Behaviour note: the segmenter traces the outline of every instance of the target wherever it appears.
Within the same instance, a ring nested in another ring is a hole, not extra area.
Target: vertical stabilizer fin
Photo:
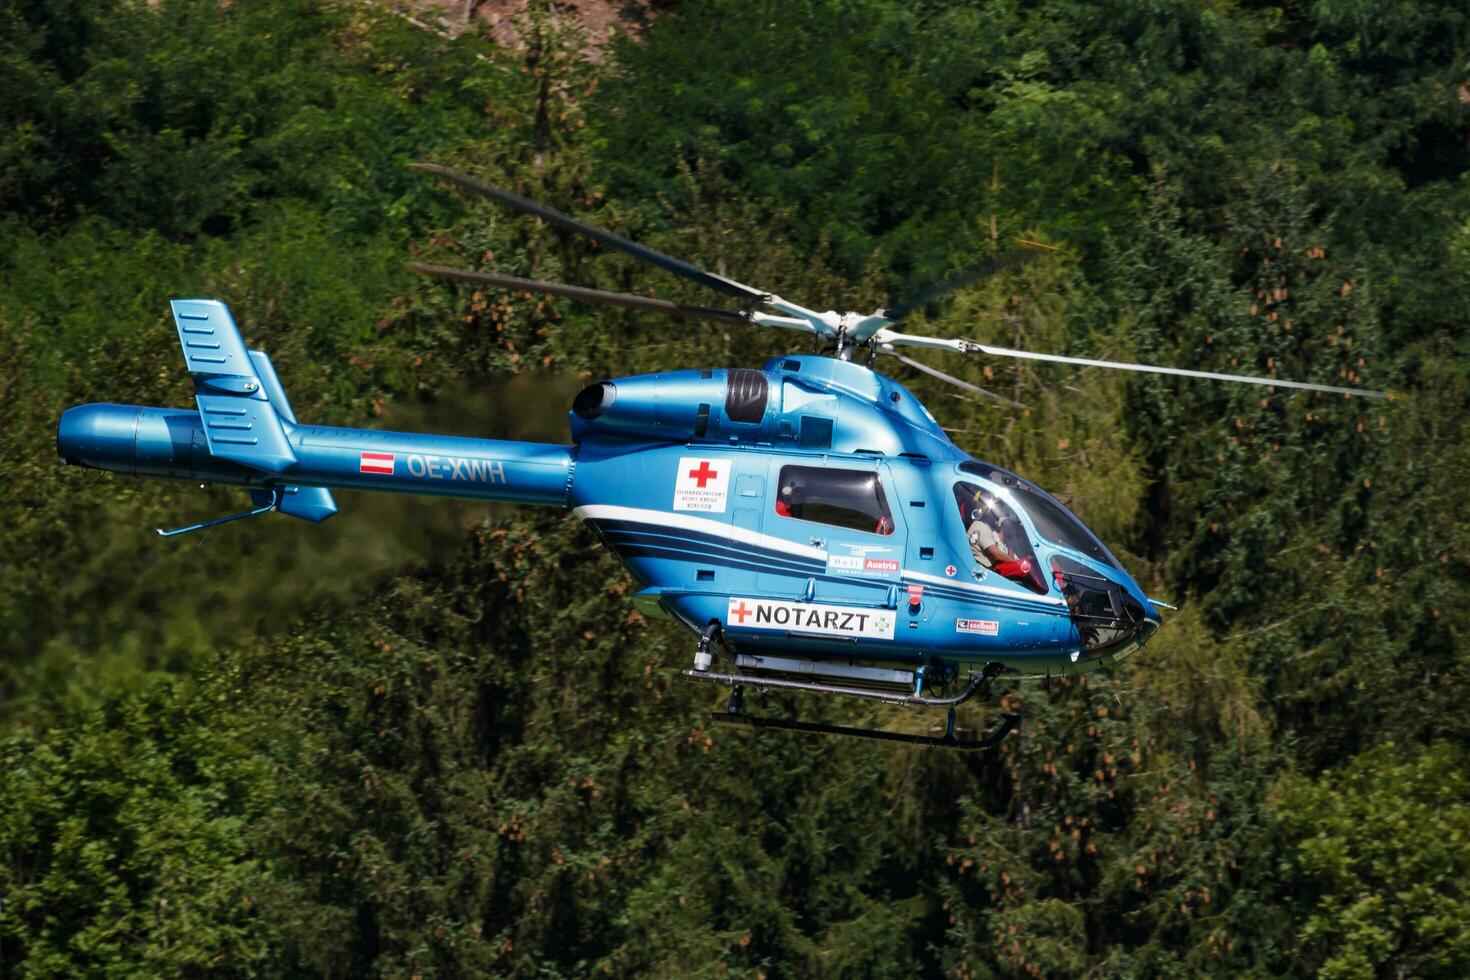
[[[276,474],[294,467],[297,461],[279,415],[226,306],[217,300],[173,300],[171,305],[186,364],[195,385],[197,401],[209,450],[212,456]],[[272,369],[269,376],[280,389]]]
[[[251,349],[248,353],[256,374],[260,380],[267,399],[285,424],[289,427],[298,423],[269,357],[264,351]]]

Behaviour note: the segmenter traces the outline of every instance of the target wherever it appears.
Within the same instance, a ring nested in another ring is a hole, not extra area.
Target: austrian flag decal
[[[359,473],[393,475],[395,470],[395,453],[369,452],[363,451],[360,455]]]

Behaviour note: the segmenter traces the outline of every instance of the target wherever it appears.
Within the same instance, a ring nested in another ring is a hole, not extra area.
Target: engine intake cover
[[[759,424],[764,416],[769,395],[769,386],[765,374],[760,371],[748,369],[730,369],[727,374],[727,386],[725,402],[725,414],[730,421]]]

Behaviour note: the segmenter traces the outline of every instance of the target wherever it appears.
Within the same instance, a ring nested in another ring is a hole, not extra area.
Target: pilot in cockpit
[[[984,491],[977,489],[968,495],[971,499],[962,502],[962,509],[968,509],[968,523],[967,534],[974,559],[982,566],[1010,579],[1027,584],[1032,577],[1032,558],[1018,557],[1007,545],[1008,537],[1014,536],[1024,544],[1024,530],[1006,506]]]

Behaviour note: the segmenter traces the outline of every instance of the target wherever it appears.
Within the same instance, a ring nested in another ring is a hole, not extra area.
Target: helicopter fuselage
[[[1024,675],[1073,673],[1117,659],[1148,638],[1160,621],[1141,590],[1106,548],[1049,495],[1011,473],[976,461],[955,445],[906,387],[861,365],[825,357],[774,358],[763,370],[682,371],[606,382],[583,391],[570,414],[577,453],[569,503],[644,587],[636,596],[641,608],[699,629],[718,621],[736,651],[918,665],[938,661],[958,667],[997,663]],[[978,555],[972,521],[976,495],[1007,513],[1005,556]],[[1055,539],[1061,519],[1069,541],[1054,541],[1038,532],[1037,516]]]
[[[1112,554],[1052,497],[1014,474],[975,460],[954,445],[920,402],[902,385],[857,363],[817,356],[780,356],[760,369],[690,370],[612,380],[585,388],[572,405],[570,446],[297,424],[266,358],[252,351],[261,386],[220,406],[201,396],[201,411],[104,404],[78,406],[63,414],[57,447],[64,460],[123,473],[246,485],[272,509],[317,522],[336,512],[331,489],[394,491],[567,507],[588,524],[642,586],[634,599],[645,614],[677,620],[698,633],[718,623],[728,646],[740,654],[942,668],[950,674],[988,663],[1031,676],[1085,671],[1130,652],[1159,626],[1158,614]],[[254,462],[277,414],[289,463],[267,471]]]

